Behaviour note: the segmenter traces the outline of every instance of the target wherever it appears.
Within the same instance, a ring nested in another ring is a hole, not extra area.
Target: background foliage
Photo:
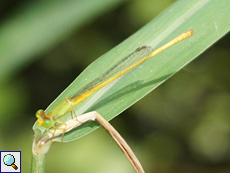
[[[76,22],[78,14],[73,6],[71,16],[63,16],[70,8],[67,3],[49,1],[49,3],[42,1],[31,2],[25,1],[2,1],[0,16],[1,27],[0,32],[1,38],[0,43],[2,55],[18,52],[18,58],[9,66],[2,65],[0,69],[0,118],[0,150],[22,150],[22,171],[27,172],[30,166],[31,148],[33,133],[31,128],[35,120],[34,114],[38,108],[46,108],[75,78],[88,65],[98,57],[118,44],[131,35],[174,2],[169,0],[159,1],[144,0],[140,1],[113,1],[117,3],[108,3],[98,2],[92,5],[92,13],[87,13],[83,21]],[[204,172],[229,172],[229,153],[230,149],[229,136],[229,105],[230,101],[229,88],[229,36],[227,35],[208,50],[162,85],[111,122],[114,126],[129,143],[137,155],[147,172]],[[77,172],[104,172],[133,172],[133,169],[114,142],[102,128],[77,141],[64,144],[54,144],[47,156],[46,172]],[[47,7],[50,11],[60,8],[60,13],[52,13],[67,18],[74,17],[65,23],[70,28],[57,38],[51,29],[49,36],[40,34],[36,35],[29,35],[31,29],[36,30],[37,28],[50,29],[51,22],[55,24],[51,16],[45,16]],[[4,41],[4,34],[15,39],[16,35],[9,34],[14,31],[21,32],[28,32],[28,38],[21,38],[21,42],[15,42],[11,49],[4,49],[8,43]],[[36,11],[44,10],[44,20],[47,25],[30,25],[36,18]],[[31,42],[31,46],[25,48],[22,43],[26,40]],[[55,37],[54,42],[47,44],[48,36]],[[28,31],[24,31],[24,26],[32,26]],[[1,64],[12,59],[1,59]],[[38,39],[37,45],[32,44],[34,39]],[[76,1],[76,7],[80,2]]]

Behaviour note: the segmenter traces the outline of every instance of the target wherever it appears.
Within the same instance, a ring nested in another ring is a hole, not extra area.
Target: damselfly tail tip
[[[190,36],[194,34],[194,30],[190,29],[192,30],[189,30],[185,33],[189,34],[187,35]]]
[[[189,30],[183,33],[179,36],[178,37],[179,39],[177,40],[181,41],[189,37],[194,34],[194,31],[193,30]]]

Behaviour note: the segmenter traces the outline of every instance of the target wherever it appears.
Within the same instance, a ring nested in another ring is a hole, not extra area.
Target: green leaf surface
[[[177,44],[137,67],[124,76],[94,94],[78,105],[74,107],[77,115],[81,115],[85,112],[96,111],[102,115],[106,120],[110,120],[122,112],[162,83],[178,71],[222,37],[230,30],[230,4],[228,0],[182,0],[175,3],[165,11],[129,38],[113,49],[102,56],[93,63],[47,108],[46,112],[50,111],[55,104],[64,98],[72,95],[82,87],[97,77],[124,57],[131,53],[137,48],[146,45],[148,45],[155,49],[161,46],[182,33],[190,29],[194,30],[195,34],[189,38]],[[97,123],[93,122],[89,122],[70,132],[65,134],[63,141],[68,142],[79,138],[89,133],[98,127]],[[34,129],[37,133],[41,133],[45,129],[38,127],[35,123]],[[63,122],[71,118],[69,114],[59,119]]]

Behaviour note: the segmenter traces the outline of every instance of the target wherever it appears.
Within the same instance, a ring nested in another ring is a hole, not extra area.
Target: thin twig
[[[95,111],[81,115],[66,122],[65,121],[65,125],[60,125],[56,130],[52,129],[50,129],[45,137],[38,141],[34,140],[33,149],[33,154],[36,155],[42,155],[47,153],[51,144],[55,141],[60,142],[62,142],[62,139],[58,138],[54,138],[72,130],[86,122],[91,121],[95,121],[99,123],[113,138],[116,142],[127,158],[133,166],[137,173],[144,173],[142,166],[130,147],[129,146],[126,142],[121,136],[108,121],[107,121],[99,114]],[[63,129],[65,130],[63,133]]]

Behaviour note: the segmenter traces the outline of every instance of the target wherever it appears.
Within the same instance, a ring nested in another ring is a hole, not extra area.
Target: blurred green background
[[[33,137],[32,127],[36,119],[34,113],[41,108],[45,108],[94,60],[127,38],[176,1],[170,0],[152,0],[132,1],[124,0],[104,1],[100,0],[90,1],[64,1],[57,0],[43,1],[10,1],[2,0],[0,7],[0,61],[0,150],[11,150],[22,151],[22,172],[29,172],[31,157],[31,148]],[[127,141],[138,157],[146,172],[173,173],[192,172],[201,172],[222,173],[230,171],[230,119],[229,115],[230,109],[229,78],[230,52],[229,48],[230,36],[226,35],[213,46],[163,84],[112,121],[111,123]],[[46,172],[135,172],[130,164],[112,139],[103,129],[99,129],[76,141],[68,143],[54,143],[47,155],[46,166]],[[40,24],[33,25],[33,20],[43,19]],[[84,17],[81,12],[87,9],[92,9]],[[28,33],[27,37],[20,38],[20,33]],[[37,15],[44,10],[43,18]],[[62,22],[55,20],[63,20],[62,25],[57,25]],[[8,59],[2,59],[6,54]],[[79,6],[83,8],[75,10]],[[63,33],[63,27],[67,29]],[[47,29],[50,32],[42,32]],[[15,37],[18,41],[14,42]]]

